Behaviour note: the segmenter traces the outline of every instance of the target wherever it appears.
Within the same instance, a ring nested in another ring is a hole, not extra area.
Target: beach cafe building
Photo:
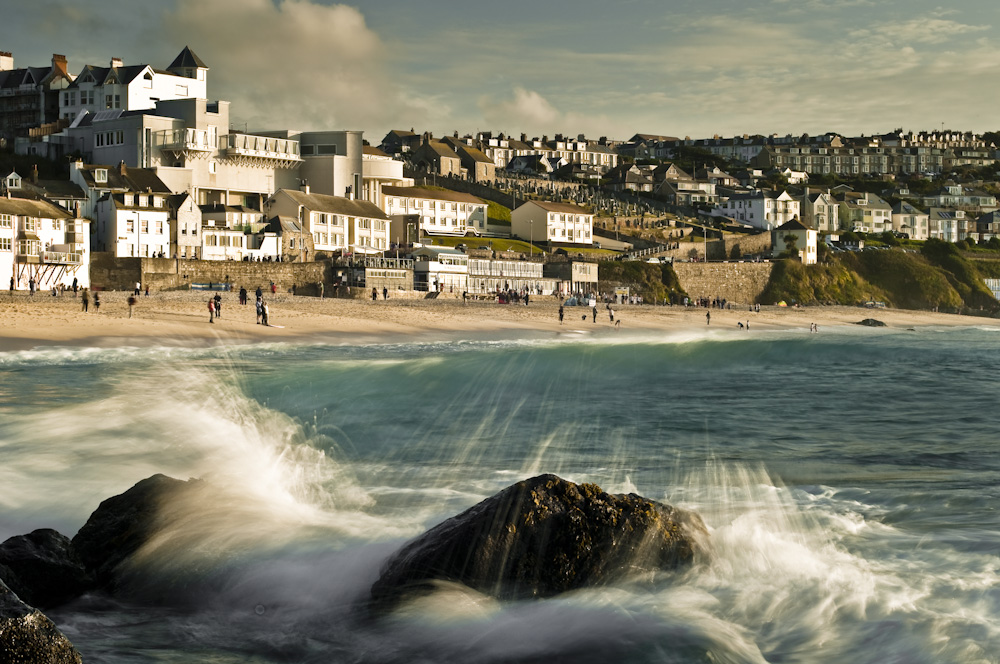
[[[518,292],[526,290],[533,294],[550,294],[554,292],[557,283],[554,279],[543,277],[543,262],[509,259],[497,259],[469,256],[468,261],[468,292],[478,294],[492,294],[510,290]]]
[[[468,256],[463,252],[447,247],[438,247],[424,246],[412,251],[413,265],[413,289],[419,291],[461,293],[468,290]]]

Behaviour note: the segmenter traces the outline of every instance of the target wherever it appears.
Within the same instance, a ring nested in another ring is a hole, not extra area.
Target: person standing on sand
[[[558,311],[558,315],[560,324],[563,324],[564,316],[564,308],[562,304],[560,304]]]
[[[88,292],[86,288],[84,288],[82,294],[82,310],[84,313],[88,312],[89,304],[89,297]]]
[[[239,298],[240,304],[245,306],[247,303],[247,292],[245,287],[241,287],[239,293]]]
[[[221,318],[222,300],[221,295],[217,292],[214,297],[215,313],[216,318]]]
[[[377,294],[377,290],[374,286],[372,289],[372,302],[377,301],[378,293]]]
[[[257,318],[256,323],[260,325],[262,320],[263,314],[263,300],[261,296],[258,296],[255,303],[256,309],[256,316]]]
[[[262,299],[262,290],[260,286],[258,286],[255,292],[255,295],[258,302]]]
[[[269,308],[266,302],[262,302],[262,324],[268,327],[269,323]]]
[[[276,293],[277,288],[276,284],[272,281],[270,284],[270,287],[272,295]]]
[[[99,313],[100,303],[99,293],[95,292],[94,294],[94,298],[95,314]]]
[[[706,325],[710,325],[710,321],[711,315],[710,317],[710,312],[707,311],[706,314]]]
[[[10,292],[12,295],[15,289],[15,281],[14,277],[10,277]]]
[[[133,315],[133,310],[135,305],[137,301],[135,295],[130,295],[127,300],[129,311],[129,318],[131,319]]]
[[[597,306],[595,305],[594,304],[592,311],[593,321],[591,322],[596,323],[596,319],[598,312]]]
[[[324,283],[321,281],[318,286],[319,293],[319,297],[321,300],[324,299]]]
[[[74,276],[72,283],[72,288],[74,296],[75,297],[77,296],[78,288],[78,278]]]
[[[215,307],[214,300],[209,297],[207,305],[209,313],[210,319],[209,317],[209,322],[214,324],[215,312]]]
[[[386,286],[384,286],[382,290],[383,298],[383,300],[387,300],[388,291]]]
[[[141,283],[137,281],[135,285],[134,291],[133,295],[136,296],[140,295],[141,287]]]
[[[608,309],[608,310],[610,321],[613,325],[615,321],[614,315],[614,311],[609,304]]]
[[[33,297],[35,292],[35,282],[34,277],[30,277],[29,280],[29,294],[32,298]]]

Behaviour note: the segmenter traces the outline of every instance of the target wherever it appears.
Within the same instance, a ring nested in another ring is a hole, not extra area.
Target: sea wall
[[[755,303],[769,281],[774,263],[734,262],[708,263],[687,263],[675,262],[673,267],[681,286],[690,297],[722,298],[734,303],[744,304]]]
[[[115,257],[109,253],[93,253],[91,264],[91,283],[94,288],[105,290],[131,290],[137,281],[155,291],[188,289],[192,283],[231,283],[236,288],[244,286],[251,290],[259,286],[266,289],[272,281],[283,292],[295,285],[298,294],[318,294],[319,283],[332,284],[334,276],[329,262],[284,263],[188,260],[169,258],[127,258]]]

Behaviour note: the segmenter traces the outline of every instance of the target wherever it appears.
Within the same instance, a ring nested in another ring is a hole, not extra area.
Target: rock
[[[186,482],[157,474],[141,481],[124,493],[103,501],[73,539],[72,544],[81,561],[94,576],[100,586],[113,590],[118,580],[119,566],[142,547],[164,525],[164,519],[160,512],[160,505],[186,492],[199,483],[194,480]]]
[[[29,534],[13,537],[0,544],[0,576],[12,591],[32,606],[47,608],[61,604],[82,594],[93,586],[93,580],[73,551],[70,539],[52,529],[39,529]]]
[[[856,323],[860,325],[872,327],[884,327],[887,325],[883,322],[872,318],[868,318]]]
[[[637,571],[669,569],[691,562],[700,547],[699,539],[708,534],[702,521],[697,515],[635,495],[609,495],[593,484],[578,485],[553,475],[544,475],[515,484],[426,532],[396,553],[386,564],[370,593],[375,608],[388,608],[412,590],[425,590],[436,581],[459,582],[476,590],[503,599],[553,596],[564,591],[612,582]]]
[[[72,644],[45,615],[21,601],[13,591],[0,580],[0,664],[81,664],[81,657]]]

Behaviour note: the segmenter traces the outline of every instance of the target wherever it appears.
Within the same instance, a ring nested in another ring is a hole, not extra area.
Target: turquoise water
[[[972,327],[913,331],[831,328],[821,334],[714,331],[704,334],[476,340],[348,346],[279,344],[221,348],[42,349],[0,355],[0,539],[48,526],[72,536],[102,500],[155,473],[208,479],[216,492],[198,505],[170,505],[185,525],[142,554],[150,569],[199,579],[167,607],[127,606],[94,597],[49,613],[90,662],[537,662],[999,662],[1000,648],[999,426],[994,415],[1000,332]],[[410,537],[520,479],[547,472],[677,504],[700,512],[711,529],[710,554],[683,573],[657,575],[540,602],[499,603],[458,588],[446,588],[378,623],[362,622],[357,606],[385,558]]]

